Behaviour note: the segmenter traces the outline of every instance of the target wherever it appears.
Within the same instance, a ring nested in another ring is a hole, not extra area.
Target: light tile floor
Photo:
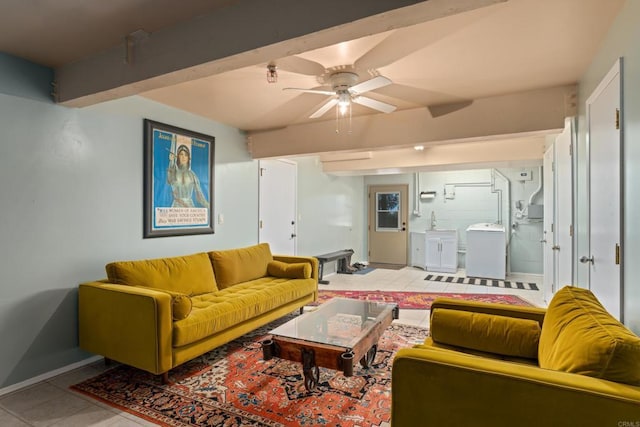
[[[330,283],[326,285],[319,285],[319,289],[334,290],[369,290],[392,291],[432,292],[503,294],[516,295],[536,306],[542,307],[546,306],[542,290],[537,291],[501,288],[497,288],[485,286],[428,281],[424,280],[428,273],[421,269],[412,267],[406,267],[401,270],[376,269],[364,275],[354,274],[350,275],[342,274],[335,274],[325,277]],[[394,322],[428,327],[429,310],[400,310],[400,317]],[[529,274],[510,274],[506,279],[511,281],[532,282],[537,284],[540,290],[542,286],[542,276]],[[465,276],[464,270],[460,269],[456,276]]]
[[[112,427],[150,426],[154,424],[80,394],[70,391],[69,386],[96,375],[105,370],[103,362],[97,362],[5,395],[0,395],[0,427],[44,426],[77,427],[93,426]],[[331,282],[327,285],[319,285],[320,289],[335,290],[380,290],[471,293],[512,294],[517,295],[537,306],[545,306],[542,291],[537,291],[494,288],[476,285],[465,285],[425,281],[426,272],[417,268],[407,267],[401,270],[376,269],[364,275],[355,275],[334,274],[324,277]],[[394,322],[424,326],[428,326],[428,310],[400,310],[400,318]],[[541,287],[541,275],[511,275],[508,280],[517,281],[536,282]],[[464,275],[462,270],[457,274]]]

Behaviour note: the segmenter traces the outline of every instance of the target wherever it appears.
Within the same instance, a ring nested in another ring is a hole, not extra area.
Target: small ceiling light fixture
[[[277,68],[278,67],[274,64],[268,64],[267,67],[267,71],[266,76],[268,84],[269,83],[276,83],[278,79]]]
[[[347,90],[338,93],[338,106],[340,114],[343,116],[349,111],[349,107],[351,106],[351,97]]]
[[[347,90],[341,90],[337,90],[337,98],[333,99],[336,106],[336,133],[340,133],[341,123],[341,119],[348,119],[347,130],[348,133],[351,134],[352,119],[352,97],[351,93]]]
[[[418,151],[422,151],[424,150],[424,146],[422,145],[416,145],[415,147],[414,145],[414,150]]]

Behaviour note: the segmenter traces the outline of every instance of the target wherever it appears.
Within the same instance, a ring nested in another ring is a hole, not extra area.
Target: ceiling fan
[[[283,88],[283,90],[295,90],[307,93],[321,94],[330,96],[332,97],[309,117],[312,118],[317,118],[322,116],[333,107],[337,105],[339,112],[343,115],[347,112],[352,102],[381,112],[388,113],[394,111],[397,107],[393,105],[370,98],[362,95],[364,93],[370,91],[392,84],[391,80],[383,76],[378,76],[360,83],[358,83],[359,78],[357,74],[353,72],[335,72],[329,76],[329,80],[332,90],[323,90],[296,88]]]

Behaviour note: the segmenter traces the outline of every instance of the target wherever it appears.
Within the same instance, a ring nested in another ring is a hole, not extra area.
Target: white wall
[[[295,158],[298,164],[298,191],[299,197],[303,202],[299,203],[298,234],[298,253],[302,255],[318,255],[344,249],[354,249],[352,263],[366,258],[363,233],[366,226],[366,197],[363,177],[358,176],[350,177],[340,177],[324,174],[320,163],[316,157]],[[325,272],[335,271],[335,262],[327,265]]]
[[[627,0],[624,5],[599,50],[580,81],[578,98],[579,102],[577,155],[577,198],[576,202],[577,218],[577,246],[576,259],[588,253],[587,229],[586,166],[586,133],[585,102],[599,83],[619,57],[623,57],[622,133],[624,137],[623,151],[624,226],[622,251],[624,271],[624,301],[623,305],[625,324],[636,333],[640,333],[640,283],[637,279],[640,275],[640,224],[636,219],[640,210],[640,125],[640,50],[637,43],[640,38],[640,0]],[[588,267],[576,261],[577,285],[586,286],[587,282]]]

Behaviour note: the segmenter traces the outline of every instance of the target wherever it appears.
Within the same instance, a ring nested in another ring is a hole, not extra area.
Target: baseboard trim
[[[101,356],[93,356],[91,357],[71,364],[37,376],[21,382],[0,389],[0,396],[22,389],[57,376],[98,361],[104,358]]]

